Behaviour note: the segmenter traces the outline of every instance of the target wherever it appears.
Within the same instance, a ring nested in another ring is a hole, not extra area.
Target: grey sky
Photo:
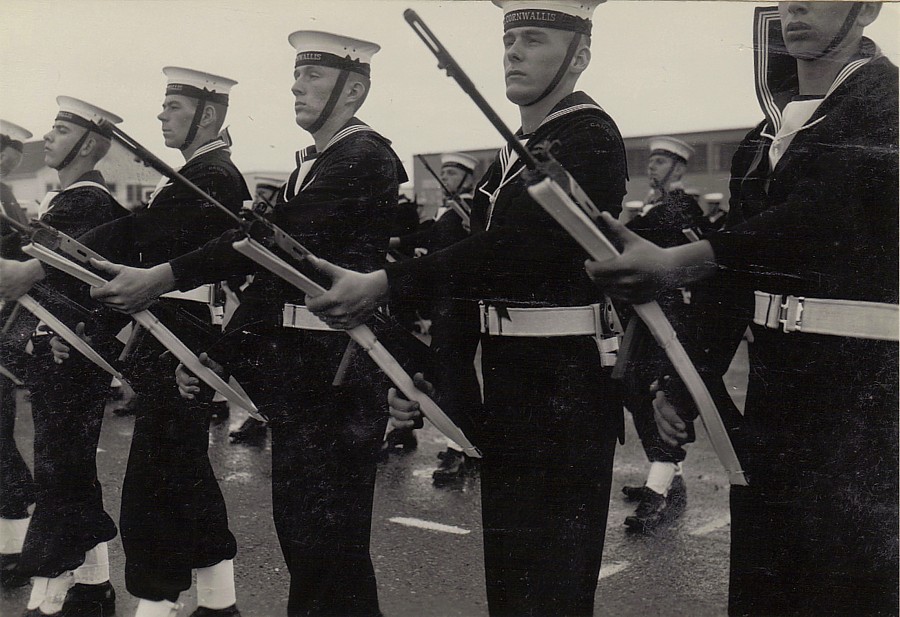
[[[371,40],[383,45],[373,61],[373,90],[359,116],[390,139],[407,166],[414,153],[499,146],[500,138],[456,84],[436,68],[436,61],[400,16],[405,8],[414,7],[512,128],[519,126],[515,108],[505,100],[502,75],[501,12],[487,0],[440,2],[432,0],[4,0],[0,39],[0,116],[26,127],[39,136],[48,129],[56,112],[55,97],[61,93],[89,100],[124,117],[123,129],[171,163],[181,163],[178,153],[163,147],[157,115],[166,83],[160,68],[170,64],[202,69],[237,79],[228,120],[235,142],[234,159],[243,170],[290,170],[294,151],[312,142],[295,124],[290,91],[293,55],[286,36],[297,29],[329,30]],[[595,11],[592,64],[578,84],[615,118],[625,136],[749,126],[761,119],[752,87],[752,15],[755,2],[610,1]],[[866,31],[897,64],[900,5],[886,5],[879,19]]]

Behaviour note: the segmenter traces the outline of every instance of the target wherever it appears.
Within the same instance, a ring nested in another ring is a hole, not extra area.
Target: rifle
[[[31,243],[21,249],[24,253],[60,270],[92,286],[100,286],[109,281],[83,266],[90,266],[90,259],[107,261],[104,257],[67,235],[44,223],[38,221],[30,225],[24,225],[0,213],[1,217],[18,231],[31,239]],[[131,315],[135,322],[145,328],[183,364],[196,374],[202,380],[233,404],[262,419],[256,407],[233,379],[231,383],[227,383],[209,368],[201,364],[196,355],[150,312],[145,310]],[[65,340],[81,351],[81,343]],[[72,333],[76,341],[81,340]],[[64,333],[57,331],[64,339]],[[105,371],[109,369],[99,364]]]
[[[451,193],[443,182],[427,161],[423,155],[415,155],[423,164],[426,169],[439,184],[444,194],[446,203],[459,215],[463,222],[464,226],[468,229],[470,225],[470,214],[456,200],[458,193]]]
[[[600,212],[570,174],[550,154],[548,146],[534,154],[518,140],[478,91],[474,84],[433,33],[411,8],[402,13],[407,22],[438,60],[438,68],[446,71],[470,97],[517,154],[536,179],[527,189],[531,197],[537,202],[596,260],[605,260],[620,253],[597,227]],[[664,350],[693,398],[714,449],[725,469],[731,484],[747,486],[747,481],[722,419],[706,386],[677,337],[675,331],[657,303],[653,301],[633,307],[645,323],[657,342]]]
[[[117,141],[155,170],[180,184],[208,203],[222,211],[238,225],[245,238],[233,244],[235,250],[310,296],[316,296],[325,292],[324,288],[300,272],[289,263],[274,253],[271,249],[278,249],[298,264],[314,254],[284,231],[257,213],[250,210],[242,210],[243,217],[232,212],[177,171],[172,168],[114,125],[107,123]],[[462,447],[468,455],[480,458],[480,452],[468,439],[463,432],[430,397],[416,388],[411,377],[377,338],[368,326],[360,325],[345,332],[360,345],[406,397],[419,403],[422,413],[443,433]]]

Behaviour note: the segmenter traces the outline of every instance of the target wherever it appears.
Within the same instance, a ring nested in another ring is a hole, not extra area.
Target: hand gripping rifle
[[[325,289],[274,253],[272,248],[281,251],[297,263],[302,263],[312,253],[283,230],[253,211],[246,210],[242,212],[244,218],[232,212],[185,177],[165,163],[114,125],[108,125],[117,141],[155,170],[186,188],[205,201],[216,207],[237,223],[245,238],[233,244],[234,249],[311,297],[325,293]],[[463,448],[469,456],[480,457],[480,453],[461,430],[430,397],[415,387],[413,380],[392,355],[382,344],[368,326],[361,325],[346,331],[353,341],[365,350],[373,360],[407,398],[418,403],[423,414],[436,428]]]
[[[121,381],[126,381],[122,374],[105,360],[86,340],[79,336],[49,310],[27,293],[16,300],[19,306],[27,310],[44,323],[56,334],[98,367]],[[0,217],[7,222],[18,231],[33,236],[43,229],[52,230],[52,228],[44,224],[37,223],[35,229],[1,212]]]
[[[106,283],[106,279],[85,267],[90,265],[90,258],[106,261],[104,257],[67,235],[39,221],[30,226],[15,222],[4,215],[0,215],[19,231],[31,239],[31,243],[22,248],[23,252],[92,286],[100,286]],[[133,320],[148,331],[182,363],[202,380],[233,404],[246,410],[259,419],[263,420],[256,407],[233,377],[227,384],[219,375],[200,363],[196,355],[150,311],[145,310],[129,315]],[[63,331],[56,329],[62,323],[50,326],[54,331],[84,354],[84,347],[90,348],[82,339],[63,326],[71,335],[68,339]],[[91,360],[121,380],[123,376],[110,367],[104,366],[86,353]],[[34,314],[42,319],[47,316]]]
[[[456,201],[457,193],[451,193],[443,182],[427,161],[423,155],[415,155],[423,164],[426,169],[439,184],[444,194],[446,203],[459,215],[463,222],[465,228],[470,228],[470,215],[461,204]]]
[[[618,251],[596,226],[600,212],[577,183],[559,163],[549,156],[548,148],[538,153],[542,160],[522,145],[478,91],[476,87],[441,43],[413,10],[407,9],[404,13],[404,18],[438,60],[438,68],[446,71],[472,99],[536,178],[541,178],[528,187],[529,193],[586,251],[594,260],[604,260],[619,255]],[[747,480],[713,399],[657,302],[653,301],[633,306],[670,360],[692,396],[714,449],[725,469],[731,484],[747,486]]]

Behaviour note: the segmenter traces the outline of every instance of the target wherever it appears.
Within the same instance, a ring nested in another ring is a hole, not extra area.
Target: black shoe
[[[432,474],[433,482],[434,486],[440,487],[460,482],[469,477],[477,476],[480,465],[479,459],[467,456],[466,454],[452,448],[448,448],[447,450],[437,455],[441,462],[437,469]]]
[[[676,476],[666,497],[646,487],[645,495],[632,516],[626,517],[625,524],[631,531],[646,533],[652,531],[662,524],[671,523],[683,513],[687,505],[686,487],[682,476]]]
[[[109,581],[96,585],[77,583],[68,591],[61,613],[62,617],[110,617],[115,614],[116,600],[115,590]]]
[[[249,416],[237,430],[231,432],[229,435],[231,443],[235,444],[244,443],[257,443],[263,441],[267,435],[267,423]]]
[[[18,568],[18,564],[20,553],[13,554],[4,554],[0,555],[0,587],[8,589],[17,588],[29,584],[30,578],[19,573]]]
[[[394,428],[386,435],[381,447],[381,455],[384,460],[391,454],[408,454],[417,449],[417,438],[413,429],[409,428]]]
[[[647,491],[653,490],[643,486],[630,486],[626,485],[622,487],[622,491],[625,497],[626,501],[639,502],[643,500]]]
[[[637,507],[634,514],[626,517],[624,523],[629,530],[643,533],[650,532],[666,520],[667,501],[665,496],[648,489],[644,497]]]
[[[235,604],[223,609],[213,609],[198,606],[196,610],[189,617],[241,617],[241,614]]]

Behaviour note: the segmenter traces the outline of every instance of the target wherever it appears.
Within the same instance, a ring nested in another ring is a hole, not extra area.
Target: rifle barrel
[[[484,98],[470,79],[446,49],[413,9],[406,9],[403,14],[404,18],[429,49],[439,61],[438,68],[445,70],[449,77],[453,78],[473,101],[487,118],[501,134],[507,142],[517,153],[527,167],[533,170],[538,167],[538,161],[534,156],[518,139]]]

